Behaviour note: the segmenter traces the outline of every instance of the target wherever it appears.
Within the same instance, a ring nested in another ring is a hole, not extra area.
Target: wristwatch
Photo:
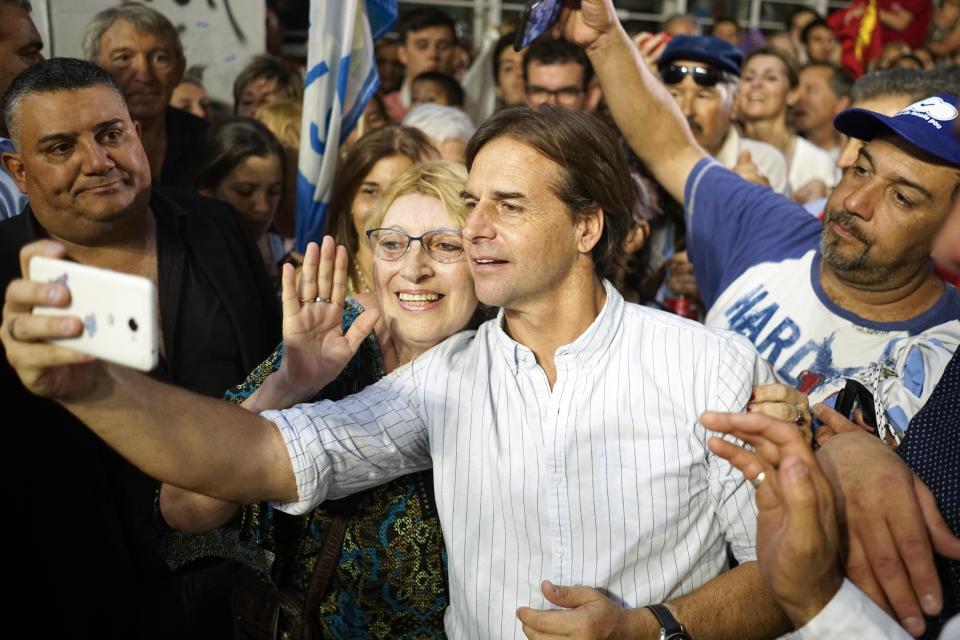
[[[692,636],[688,633],[682,624],[678,622],[666,606],[662,604],[655,604],[645,607],[650,610],[657,619],[661,626],[659,640],[692,640]]]

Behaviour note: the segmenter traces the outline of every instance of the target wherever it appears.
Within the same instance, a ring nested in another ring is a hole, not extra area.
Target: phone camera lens
[[[130,318],[128,322],[128,325],[131,330],[135,332],[138,330],[138,325],[135,319],[134,318]]]

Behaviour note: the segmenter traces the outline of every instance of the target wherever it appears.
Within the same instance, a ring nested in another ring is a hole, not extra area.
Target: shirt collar
[[[621,325],[625,302],[622,296],[608,280],[602,280],[607,297],[603,306],[595,319],[574,341],[558,348],[555,353],[555,363],[558,369],[576,367],[589,368],[606,353]],[[504,328],[504,310],[501,308],[494,323],[498,343],[510,366],[515,372],[522,367],[537,365],[535,356],[530,348],[517,342],[508,335]]]

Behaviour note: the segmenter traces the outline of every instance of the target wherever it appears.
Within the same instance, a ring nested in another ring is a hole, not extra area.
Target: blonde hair
[[[300,144],[300,139],[302,107],[299,102],[292,100],[283,100],[262,105],[255,113],[255,118],[261,122],[271,131],[284,147],[298,148]]]
[[[461,227],[466,219],[467,211],[462,196],[466,183],[467,175],[466,168],[461,164],[444,160],[433,160],[414,165],[395,179],[383,193],[367,221],[367,230],[380,227],[390,206],[400,197],[409,194],[421,194],[439,199],[445,211],[455,227]]]

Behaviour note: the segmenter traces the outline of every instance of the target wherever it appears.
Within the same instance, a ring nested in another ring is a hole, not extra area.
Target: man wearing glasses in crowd
[[[526,87],[527,104],[534,108],[543,104],[556,105],[577,111],[594,112],[601,97],[599,87],[591,82],[593,75],[592,65],[582,49],[564,40],[541,37],[530,46],[523,60],[523,68]]]
[[[768,184],[777,193],[786,193],[787,187],[785,158],[777,149],[767,143],[742,137],[732,123],[732,113],[743,57],[738,48],[716,37],[679,35],[672,38],[663,51],[658,63],[660,77],[679,106],[691,129],[697,142],[726,168],[734,170],[746,179],[759,184]]]

